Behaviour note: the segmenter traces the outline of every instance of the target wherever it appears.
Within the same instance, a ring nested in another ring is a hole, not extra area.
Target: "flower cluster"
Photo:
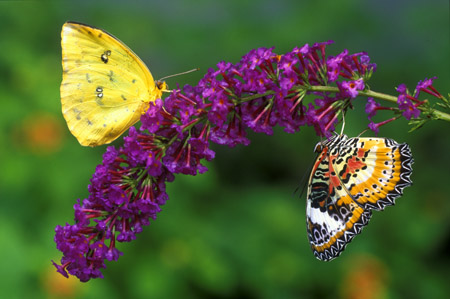
[[[75,225],[56,226],[55,240],[58,250],[62,251],[64,255],[61,260],[61,265],[54,264],[59,272],[67,277],[67,272],[78,277],[82,281],[87,281],[92,278],[102,277],[100,269],[105,267],[104,260],[117,260],[122,253],[116,249],[115,242],[128,242],[136,238],[136,234],[142,231],[142,227],[149,224],[149,219],[156,219],[156,214],[161,210],[160,206],[164,204],[168,198],[165,189],[165,182],[173,181],[174,176],[159,160],[152,156],[150,152],[145,153],[137,140],[136,130],[131,128],[129,137],[125,137],[125,145],[119,150],[109,146],[103,157],[103,163],[96,168],[89,187],[90,194],[88,198],[74,205],[75,213]]]
[[[54,263],[58,271],[66,277],[68,272],[83,281],[102,276],[100,269],[105,267],[105,261],[117,260],[121,254],[116,247],[116,242],[127,242],[133,240],[150,219],[154,219],[168,198],[165,189],[166,182],[171,182],[177,173],[194,175],[208,171],[201,161],[214,159],[215,154],[210,148],[210,142],[234,147],[239,144],[248,145],[247,129],[271,135],[274,126],[279,125],[288,133],[298,132],[302,126],[313,126],[318,136],[330,136],[339,120],[339,115],[352,105],[352,101],[368,89],[366,83],[376,68],[365,53],[349,54],[346,50],[336,56],[327,56],[325,50],[331,41],[297,48],[283,55],[274,54],[273,48],[262,48],[250,51],[236,64],[220,62],[215,69],[210,69],[195,87],[187,85],[180,89],[173,90],[165,100],[157,99],[141,118],[140,130],[131,127],[128,136],[124,137],[124,145],[118,149],[109,146],[104,156],[102,164],[97,167],[89,187],[89,197],[75,205],[75,224],[56,227],[55,240],[58,249],[64,254],[59,265]],[[407,94],[406,88],[399,86],[398,105],[406,118],[417,117],[420,103],[415,97]],[[394,108],[382,107],[372,99],[368,99],[366,110],[370,119],[378,110]],[[421,83],[416,92],[438,93],[432,88],[430,81]],[[313,99],[306,103],[306,95]],[[373,124],[372,129],[377,130],[378,126]]]
[[[421,101],[418,98],[421,92],[427,93],[439,99],[443,99],[442,95],[431,85],[436,78],[435,76],[433,78],[420,81],[417,85],[413,94],[411,95],[405,84],[401,84],[395,89],[399,94],[396,100],[398,107],[383,107],[372,98],[368,98],[365,110],[370,120],[375,116],[378,110],[390,110],[396,112],[408,120],[419,119],[421,115],[421,110],[427,110],[427,100]],[[370,122],[368,126],[373,132],[378,133],[380,127],[383,125],[393,121],[400,117],[399,115],[378,123]]]
[[[198,130],[208,130],[210,141],[231,146],[250,143],[246,136],[246,128],[271,135],[274,126],[279,125],[287,132],[294,133],[303,125],[313,126],[319,136],[331,136],[338,119],[338,114],[349,105],[349,102],[357,96],[359,91],[365,89],[365,83],[375,70],[375,65],[370,63],[368,56],[364,53],[349,54],[345,51],[335,57],[326,57],[325,48],[330,42],[316,44],[312,46],[306,45],[283,55],[274,54],[273,49],[262,48],[250,51],[236,64],[221,62],[217,65],[217,70],[210,69],[196,87],[184,86],[183,93],[179,92],[173,93],[166,101],[165,107],[171,109],[170,114],[179,115],[188,124],[199,123]],[[335,92],[318,88],[328,86],[336,81]],[[308,93],[315,97],[313,102],[305,103],[304,98]],[[204,124],[198,119],[206,119]]]

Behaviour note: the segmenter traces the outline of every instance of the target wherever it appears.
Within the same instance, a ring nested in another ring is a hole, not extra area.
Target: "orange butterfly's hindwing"
[[[413,184],[410,179],[413,161],[410,148],[407,144],[399,144],[392,139],[384,138],[349,138],[344,135],[335,135],[330,140],[317,144],[316,149],[319,153],[310,176],[307,199],[307,227],[308,237],[314,254],[318,259],[327,261],[337,257],[344,250],[346,246],[368,223],[372,214],[371,210],[383,210],[386,206],[394,205],[395,199],[401,196],[404,188]]]

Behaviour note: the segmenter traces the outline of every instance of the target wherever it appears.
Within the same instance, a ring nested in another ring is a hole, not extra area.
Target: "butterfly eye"
[[[168,88],[166,83],[163,81],[155,81],[155,83],[158,89],[161,90],[166,90]]]
[[[322,151],[323,149],[323,147],[322,142],[318,142],[315,147],[314,150],[315,153],[318,153]]]
[[[109,50],[105,51],[101,56],[101,60],[106,64],[107,63],[109,59],[108,57],[111,55],[111,51]]]

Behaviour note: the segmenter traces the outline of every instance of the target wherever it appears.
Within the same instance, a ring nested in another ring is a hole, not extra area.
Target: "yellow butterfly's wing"
[[[140,117],[148,108],[148,103],[152,102],[161,97],[162,91],[166,89],[165,83],[156,84],[150,72],[143,62],[123,43],[108,33],[100,29],[79,23],[68,22],[63,25],[61,34],[63,75],[60,91],[61,95],[62,111],[70,131],[83,146],[96,146],[112,142],[131,126],[138,121]]]

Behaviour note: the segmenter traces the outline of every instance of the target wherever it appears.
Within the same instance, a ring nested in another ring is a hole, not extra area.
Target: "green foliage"
[[[61,74],[60,31],[64,21],[73,20],[104,28],[126,43],[147,63],[155,78],[198,67],[200,72],[168,80],[169,86],[176,86],[176,82],[195,84],[206,70],[222,60],[235,62],[253,47],[274,47],[282,54],[295,46],[333,39],[336,43],[331,48],[337,53],[346,48],[353,52],[366,51],[378,66],[370,82],[371,88],[388,93],[401,83],[413,86],[425,77],[437,76],[434,86],[445,95],[448,91],[448,36],[443,29],[448,25],[448,5],[443,7],[442,1],[397,1],[396,4],[358,1],[175,1],[147,2],[95,1],[54,2],[8,1],[0,2],[0,88],[1,118],[0,228],[1,246],[0,289],[4,298],[144,298],[319,298],[352,297],[381,298],[445,298],[450,291],[448,280],[450,273],[448,216],[450,212],[448,173],[450,145],[445,122],[433,122],[409,135],[406,121],[398,121],[381,129],[380,135],[410,144],[414,157],[413,184],[395,206],[374,214],[372,221],[338,259],[329,263],[317,261],[313,256],[307,240],[305,224],[305,198],[292,193],[298,187],[302,189],[314,158],[312,151],[317,140],[310,127],[293,136],[277,130],[273,136],[251,135],[251,146],[232,148],[216,147],[216,159],[208,164],[209,172],[195,177],[178,176],[169,187],[170,199],[157,219],[133,243],[118,245],[124,254],[117,262],[109,263],[103,278],[85,284],[59,277],[49,260],[61,258],[53,243],[54,226],[73,221],[73,203],[86,196],[89,180],[105,148],[82,148],[70,134],[62,118],[59,97]],[[362,103],[346,114],[346,133],[354,137],[366,128],[368,121]]]

